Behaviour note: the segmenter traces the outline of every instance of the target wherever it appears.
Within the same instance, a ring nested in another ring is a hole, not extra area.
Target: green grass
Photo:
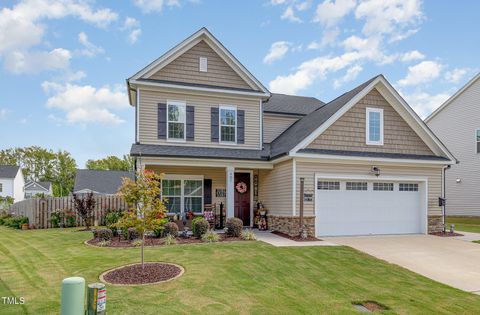
[[[480,240],[476,240],[471,242],[476,243],[480,244]]]
[[[448,231],[450,227],[450,223],[455,225],[455,231],[460,231],[469,232],[480,233],[480,217],[462,217],[448,216],[446,222],[447,220],[447,229]]]
[[[138,287],[107,286],[107,309],[109,314],[327,314],[351,314],[356,312],[351,305],[351,301],[374,300],[389,307],[385,313],[395,314],[475,314],[480,308],[480,296],[464,292],[433,281],[401,268],[346,247],[311,247],[277,248],[261,242],[236,242],[230,243],[200,244],[150,248],[146,249],[146,260],[172,262],[185,266],[185,274],[177,280],[159,285]],[[124,249],[94,248],[82,244],[90,237],[90,233],[66,229],[19,231],[0,227],[0,296],[24,296],[27,302],[23,307],[0,305],[0,314],[58,314],[59,308],[61,279],[70,276],[84,276],[88,283],[97,282],[101,272],[117,266],[138,261],[140,248]]]

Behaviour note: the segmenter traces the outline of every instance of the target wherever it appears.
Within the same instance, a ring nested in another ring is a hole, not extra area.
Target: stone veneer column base
[[[432,233],[439,232],[443,231],[443,217],[441,216],[428,216],[428,233]]]
[[[300,219],[298,216],[282,216],[268,215],[268,226],[271,231],[276,231],[284,233],[290,236],[298,236],[300,233],[299,223]],[[304,216],[304,223],[307,228],[308,236],[315,237],[315,216]]]

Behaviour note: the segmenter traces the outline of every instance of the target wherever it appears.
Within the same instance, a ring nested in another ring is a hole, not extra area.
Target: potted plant
[[[21,229],[24,230],[28,230],[29,228],[29,224],[27,223],[25,223],[21,225]]]

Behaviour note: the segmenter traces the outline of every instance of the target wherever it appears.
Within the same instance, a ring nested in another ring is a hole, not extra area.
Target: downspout
[[[446,231],[446,170],[449,169],[450,169],[451,165],[447,165],[442,167],[442,191],[443,205],[442,210],[443,228],[444,234]]]

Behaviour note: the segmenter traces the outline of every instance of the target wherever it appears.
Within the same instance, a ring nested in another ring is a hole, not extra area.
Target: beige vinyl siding
[[[356,151],[426,155],[434,155],[428,147],[415,132],[383,97],[376,89],[374,89],[335,122],[308,146],[308,148],[319,149]],[[366,145],[366,107],[383,109],[384,113],[384,145]]]
[[[447,205],[446,207],[447,215],[469,215],[480,216],[480,154],[476,154],[476,129],[480,129],[480,77],[471,85],[459,95],[448,105],[428,122],[428,125],[458,160],[459,164],[453,165],[446,172],[446,191]],[[460,183],[457,183],[457,179],[460,179]]]
[[[225,98],[213,95],[201,94],[188,94],[165,92],[141,89],[140,94],[139,119],[139,141],[143,144],[163,144],[192,146],[233,148],[254,149],[260,149],[260,99],[242,98]],[[158,139],[157,134],[158,130],[158,103],[166,103],[169,100],[174,100],[185,101],[187,105],[195,106],[195,121],[194,126],[195,140],[181,143],[175,142],[170,142],[165,139]],[[217,143],[211,141],[211,108],[225,105],[236,106],[238,110],[245,110],[245,143],[234,145],[224,145]]]
[[[222,202],[225,204],[225,197],[215,197],[215,189],[226,189],[226,173],[225,168],[197,167],[189,167],[183,166],[179,167],[173,166],[160,166],[146,165],[144,169],[149,169],[154,171],[157,173],[169,174],[182,175],[203,175],[205,179],[212,179],[212,202],[218,205]]]
[[[300,187],[300,177],[305,178],[305,193],[313,193],[313,202],[304,202],[304,207],[305,215],[314,215],[315,195],[315,173],[321,173],[341,175],[369,175],[372,166],[370,164],[366,165],[333,164],[329,163],[313,162],[303,162],[296,161],[296,167],[297,181],[296,185],[297,189],[297,209],[299,209]],[[441,195],[442,166],[427,167],[423,166],[390,166],[377,164],[381,170],[381,175],[385,176],[424,177],[428,178],[428,215],[442,215],[442,209],[438,205],[438,199]]]
[[[199,84],[246,89],[253,89],[203,40],[160,70],[148,78],[150,79]],[[199,72],[199,57],[207,57],[207,72]]]
[[[268,213],[272,215],[283,216],[292,216],[292,160],[289,160],[284,162],[276,164],[272,170],[259,170],[259,199],[268,210]]]
[[[299,119],[298,117],[284,116],[269,114],[264,114],[263,125],[263,141],[266,143],[270,143],[282,133],[289,127]]]

